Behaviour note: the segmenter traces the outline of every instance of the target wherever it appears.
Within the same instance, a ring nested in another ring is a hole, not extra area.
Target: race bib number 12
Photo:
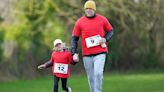
[[[67,74],[68,68],[68,64],[56,63],[55,64],[54,69],[54,73],[56,73]]]

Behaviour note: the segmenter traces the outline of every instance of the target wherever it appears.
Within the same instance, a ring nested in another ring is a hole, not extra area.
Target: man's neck
[[[87,18],[91,19],[96,17],[96,12],[93,16],[89,16],[85,15]]]

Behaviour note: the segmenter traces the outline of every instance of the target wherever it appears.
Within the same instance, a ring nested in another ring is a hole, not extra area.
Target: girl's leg
[[[54,74],[54,92],[58,92],[58,83],[60,78],[55,76]]]
[[[63,90],[67,92],[69,92],[67,86],[67,78],[61,78],[62,86]]]

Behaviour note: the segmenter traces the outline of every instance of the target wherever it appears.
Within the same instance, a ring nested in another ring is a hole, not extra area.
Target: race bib
[[[100,45],[99,42],[101,38],[100,35],[94,35],[96,36],[92,36],[85,39],[87,48],[88,48]]]
[[[55,64],[54,69],[54,73],[56,73],[67,74],[68,68],[68,64],[56,63]]]

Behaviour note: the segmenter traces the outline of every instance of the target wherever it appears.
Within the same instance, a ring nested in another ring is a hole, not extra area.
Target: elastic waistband
[[[95,56],[101,54],[107,54],[107,52],[102,52],[100,53],[93,54],[87,55],[82,55],[85,56]]]

